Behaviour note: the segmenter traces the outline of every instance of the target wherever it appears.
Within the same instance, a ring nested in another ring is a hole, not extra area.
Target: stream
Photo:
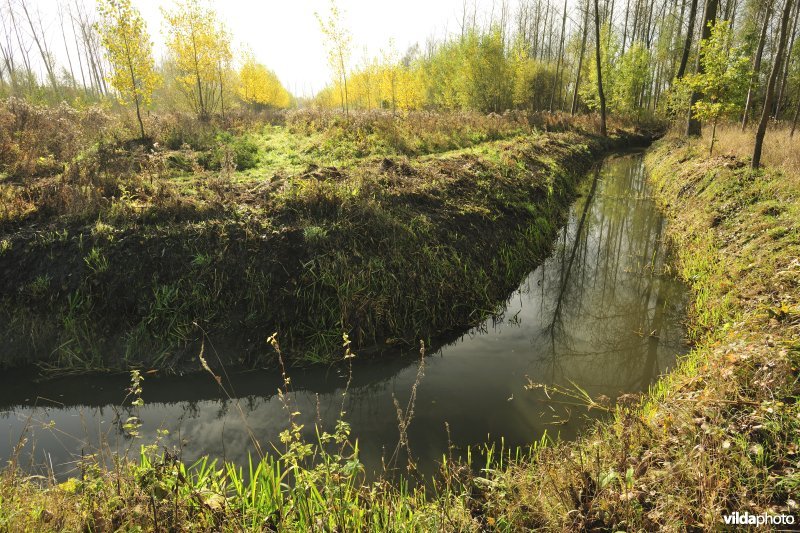
[[[583,393],[612,402],[621,395],[644,391],[675,364],[676,357],[688,351],[683,326],[688,290],[668,272],[665,221],[650,197],[641,151],[611,155],[587,177],[554,246],[552,256],[531,271],[506,302],[503,312],[421,359],[416,349],[395,357],[353,360],[352,378],[346,366],[290,370],[292,388],[289,411],[276,393],[282,382],[278,371],[240,371],[222,376],[229,398],[209,374],[167,377],[144,376],[139,440],[131,440],[121,426],[136,410],[122,405],[129,382],[128,376],[72,376],[33,382],[35,375],[24,371],[5,372],[0,379],[0,457],[6,462],[17,447],[20,466],[52,471],[58,479],[77,474],[76,459],[100,448],[136,455],[139,445],[155,441],[159,428],[170,432],[161,438],[161,446],[181,448],[183,461],[190,463],[205,454],[246,465],[248,454],[254,453],[250,431],[265,450],[282,449],[277,435],[287,427],[290,410],[313,441],[315,423],[331,432],[343,410],[360,448],[360,458],[368,473],[380,472],[386,464],[404,468],[410,452],[420,472],[430,475],[446,453],[463,454],[466,447],[495,442],[509,449],[538,441],[545,434],[572,440],[602,409],[587,410],[579,398]],[[399,449],[398,406],[406,411],[414,389],[416,393],[406,447]],[[215,359],[208,348],[205,355],[213,368]]]

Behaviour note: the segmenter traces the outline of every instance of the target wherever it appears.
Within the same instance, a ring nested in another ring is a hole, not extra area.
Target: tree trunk
[[[218,70],[220,89],[220,101],[221,117],[224,122],[225,119],[225,114],[224,91],[224,74],[222,65],[219,65]]]
[[[137,118],[140,128],[141,140],[144,141],[146,137],[140,110],[140,96],[137,91],[137,81],[134,68],[132,55],[127,37],[124,37],[126,59],[128,64],[131,83],[131,91],[133,95]]]
[[[707,0],[704,12],[703,23],[700,46],[702,46],[702,41],[708,39],[711,33],[711,27],[715,21],[718,4],[718,0]],[[692,91],[690,99],[690,103],[688,112],[687,131],[687,136],[700,136],[702,132],[702,127],[700,122],[694,115],[693,106],[700,100],[701,94],[697,91]],[[699,52],[698,54],[696,72],[700,74],[704,73],[704,67]]]
[[[565,37],[566,20],[567,12],[567,0],[565,0],[564,7],[558,54],[556,73],[553,84],[549,106],[550,113],[553,113],[554,109],[554,104],[556,89],[560,87],[561,83],[561,68]]]
[[[588,30],[588,13],[589,11],[588,0],[584,12],[583,32],[580,52],[575,84],[571,109],[571,115],[574,116],[577,110],[578,98],[578,92],[581,76],[582,68],[585,52]]]
[[[595,48],[597,75],[598,93],[600,102],[601,124],[601,136],[607,136],[606,114],[606,104],[602,80],[601,53],[600,22],[598,0],[594,0],[595,16],[595,33],[596,43]]]
[[[19,25],[17,21],[13,7],[10,0],[8,0],[8,9],[22,61],[25,68],[26,78],[26,84],[28,87],[28,93],[31,94],[34,88],[32,84],[34,79],[34,75],[31,67],[31,63],[29,53],[29,48],[25,48],[20,31]]]
[[[630,7],[630,0],[626,0],[626,6],[624,22],[621,50],[621,55],[624,55],[626,43],[628,28],[628,23]]]
[[[789,75],[789,69],[797,31],[798,18],[800,18],[798,11],[800,11],[800,2],[798,2],[797,6],[794,10],[793,25],[791,36],[788,43],[786,58],[784,62],[784,66],[775,106],[774,119],[778,122],[783,106],[783,99]]]
[[[690,53],[693,38],[698,0],[692,0],[688,16],[688,27],[680,64],[675,78],[680,79],[684,76]]]
[[[754,94],[754,84],[757,82],[765,44],[767,31],[771,17],[772,1],[770,0],[766,7],[765,17],[760,35],[756,53],[753,64],[753,72],[748,87],[748,92],[742,119],[742,132],[746,129],[749,119],[750,110],[753,102]]]
[[[58,86],[51,54],[45,41],[46,35],[43,33],[40,37],[26,4],[23,0],[22,6],[25,16],[31,30],[31,35],[38,49],[49,80],[54,91],[58,96]],[[41,16],[39,16],[39,23],[41,29]]]
[[[84,71],[78,37],[78,33],[75,26],[75,18],[72,12],[71,7],[68,7],[72,31],[76,49],[77,60],[82,79],[81,79],[84,90],[87,95],[89,94],[89,86],[87,86],[86,77]],[[91,77],[90,79],[90,85],[91,83]]]
[[[58,11],[60,26],[64,47],[64,51],[66,55],[71,79],[70,81],[74,92],[76,88],[76,80],[70,53],[69,52],[65,30],[64,25],[64,16],[63,11],[61,6],[59,6]]]
[[[761,117],[756,134],[751,168],[758,169],[760,165],[763,143],[772,106],[777,79],[781,70],[783,57],[785,53],[788,25],[793,4],[793,0],[786,0],[781,19],[780,36],[773,66],[770,75],[766,91],[766,95]]]

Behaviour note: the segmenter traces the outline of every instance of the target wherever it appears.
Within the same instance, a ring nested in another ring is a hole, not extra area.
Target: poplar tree
[[[101,20],[95,24],[112,70],[108,81],[117,92],[120,99],[134,106],[142,140],[146,138],[141,112],[141,108],[149,103],[154,89],[160,80],[155,71],[151,45],[144,21],[137,9],[132,6],[130,0],[98,0],[98,10]]]
[[[331,0],[329,14],[326,20],[319,13],[315,13],[323,35],[327,42],[329,63],[333,71],[336,83],[341,89],[341,95],[342,109],[349,115],[348,88],[347,84],[348,74],[348,68],[351,52],[351,36],[348,30],[342,26],[341,13],[334,0]]]
[[[223,104],[224,78],[224,71],[230,63],[231,55],[230,36],[218,19],[215,11],[202,5],[198,0],[186,0],[176,5],[174,10],[164,10],[163,14],[167,24],[167,40],[178,73],[177,82],[188,103],[201,120],[207,120],[219,104]]]
[[[277,108],[288,108],[291,103],[291,97],[289,93],[283,86],[276,75],[265,66],[257,62],[253,56],[248,54],[239,72],[237,92],[243,102],[256,106],[263,106]]]

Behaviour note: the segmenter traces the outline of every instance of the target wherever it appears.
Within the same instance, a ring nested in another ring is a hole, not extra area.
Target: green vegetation
[[[505,530],[598,530],[717,529],[725,511],[797,512],[800,336],[797,144],[792,140],[800,114],[800,8],[794,0],[635,0],[624,2],[524,0],[513,14],[505,3],[482,21],[464,1],[458,31],[397,52],[393,45],[353,66],[353,46],[360,44],[335,1],[319,19],[332,72],[332,82],[314,95],[293,95],[253,53],[240,53],[223,17],[202,0],[184,0],[163,11],[164,57],[153,57],[152,35],[134,1],[100,0],[96,11],[77,0],[60,6],[58,20],[24,0],[8,0],[0,10],[0,367],[30,364],[65,371],[143,368],[183,370],[210,340],[239,364],[276,365],[332,362],[343,341],[360,349],[411,346],[491,316],[524,274],[545,256],[577,181],[599,155],[614,148],[647,143],[667,120],[685,124],[686,137],[665,139],[649,156],[658,198],[673,221],[669,228],[680,272],[696,295],[688,329],[696,349],[643,399],[619,398],[610,417],[573,443],[542,443],[523,454],[490,453],[483,471],[445,459],[441,475],[427,487],[365,480],[345,421],[310,445],[290,419],[281,457],[258,455],[248,473],[205,459],[190,467],[153,444],[134,462],[100,451],[81,460],[81,477],[62,484],[29,476],[12,460],[0,477],[0,530],[72,529]],[[134,371],[130,407],[141,406],[141,375]],[[263,340],[277,330],[286,348],[286,359]],[[138,418],[131,416],[122,426],[136,444]],[[707,156],[702,121],[712,122]],[[791,117],[791,128],[767,127]]]
[[[285,456],[254,463],[245,477],[239,469],[203,461],[189,467],[146,446],[139,461],[103,466],[93,457],[87,457],[83,479],[57,484],[25,477],[11,464],[0,482],[0,524],[11,529],[151,528],[208,529],[475,530],[513,531],[528,528],[555,530],[600,529],[604,530],[719,529],[725,512],[795,513],[800,422],[797,399],[800,361],[800,263],[800,239],[794,224],[800,214],[797,176],[768,168],[753,174],[744,160],[721,156],[709,157],[703,146],[671,138],[661,142],[648,156],[657,197],[670,215],[669,235],[677,253],[678,272],[691,286],[695,298],[690,324],[697,348],[641,400],[618,401],[611,417],[573,443],[542,443],[523,454],[487,453],[487,464],[478,472],[445,459],[440,476],[427,490],[402,483],[364,482],[357,460],[357,446],[348,440],[348,426],[342,422],[332,433],[320,433],[318,444],[299,441],[292,425],[284,434]],[[316,456],[316,467],[306,460]]]
[[[682,81],[687,87],[705,96],[693,104],[692,109],[698,119],[712,121],[711,145],[708,152],[713,153],[717,124],[720,119],[740,110],[743,105],[749,71],[749,62],[742,47],[733,47],[733,34],[727,21],[722,21],[712,28],[710,37],[701,48],[700,55],[703,71],[686,76]]]
[[[59,177],[4,181],[3,223],[9,244],[0,261],[3,271],[0,340],[12,349],[2,358],[5,365],[37,362],[55,368],[79,370],[148,366],[174,368],[193,358],[206,335],[228,348],[236,363],[271,364],[273,356],[262,339],[278,330],[295,363],[329,360],[345,330],[359,347],[413,342],[475,323],[491,313],[535,262],[544,258],[561,214],[570,202],[576,181],[598,155],[608,148],[646,142],[645,138],[621,133],[608,140],[580,131],[581,121],[564,119],[565,133],[537,133],[537,126],[559,127],[558,119],[514,114],[504,118],[465,114],[415,114],[405,118],[375,112],[345,120],[332,114],[306,112],[285,116],[285,124],[218,130],[213,125],[180,130],[181,148],[169,149],[177,130],[163,128],[153,148],[129,150],[109,134],[100,138],[74,127],[87,147],[48,164],[65,169]],[[8,169],[24,168],[42,145],[20,146],[20,131],[10,131]],[[5,110],[16,118],[23,112],[45,119],[52,111],[16,102]],[[22,290],[47,277],[50,290]]]

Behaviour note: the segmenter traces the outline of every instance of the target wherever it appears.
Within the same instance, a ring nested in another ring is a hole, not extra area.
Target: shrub
[[[236,137],[227,132],[217,133],[216,140],[216,145],[210,150],[202,154],[198,159],[201,166],[208,170],[220,170],[226,167],[226,161],[232,162],[237,170],[245,170],[253,168],[259,163],[258,146],[253,140],[246,136]]]
[[[63,172],[66,165],[79,155],[98,142],[114,135],[119,124],[116,119],[97,106],[79,110],[64,103],[56,107],[36,106],[16,97],[0,101],[0,171],[16,179],[50,176]]]

